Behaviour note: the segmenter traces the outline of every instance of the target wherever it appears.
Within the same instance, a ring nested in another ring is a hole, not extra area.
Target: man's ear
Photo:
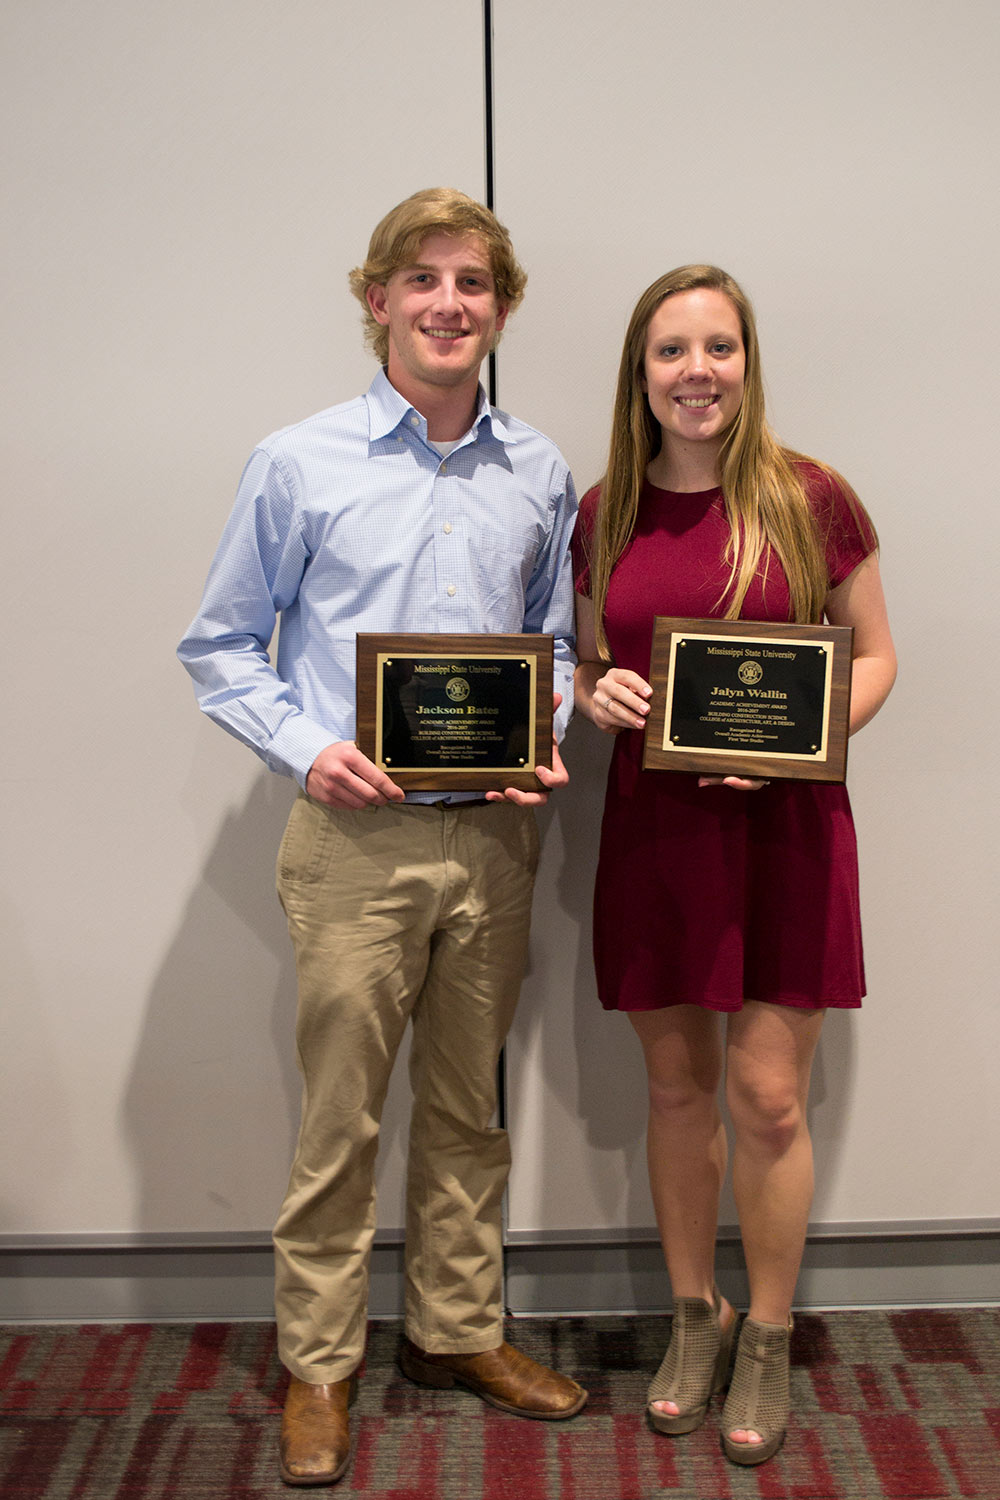
[[[501,332],[505,325],[509,312],[509,307],[504,305],[498,305],[496,321],[496,329],[497,333]]]
[[[384,326],[389,324],[389,316],[386,304],[386,290],[384,286],[376,283],[370,286],[366,292],[366,301],[373,316],[378,323]]]

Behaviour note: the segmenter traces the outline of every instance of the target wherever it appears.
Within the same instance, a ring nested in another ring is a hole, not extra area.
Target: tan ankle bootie
[[[759,1322],[747,1317],[742,1325],[733,1375],[722,1418],[722,1443],[727,1458],[739,1465],[750,1466],[762,1463],[774,1455],[784,1440],[789,1417],[789,1357],[792,1320],[786,1325]],[[734,1442],[730,1435],[734,1430],[751,1430],[761,1435],[762,1443]]]
[[[712,1305],[700,1298],[681,1297],[675,1300],[670,1342],[663,1360],[647,1392],[647,1417],[654,1429],[673,1436],[693,1431],[704,1420],[710,1399],[724,1384],[736,1321],[736,1314],[730,1309],[730,1322],[724,1330],[720,1325],[721,1297],[716,1288]],[[679,1409],[675,1416],[656,1409],[652,1403],[665,1400],[675,1403]]]

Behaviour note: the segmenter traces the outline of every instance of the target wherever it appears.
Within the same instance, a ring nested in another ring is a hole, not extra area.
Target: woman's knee
[[[642,1044],[648,1084],[650,1111],[664,1117],[715,1111],[717,1094],[722,1074],[722,1054],[715,1026],[715,1017],[690,1007],[679,1007],[669,1011],[630,1014],[630,1018]]]
[[[712,1070],[691,1071],[687,1070],[667,1071],[658,1069],[647,1071],[649,1106],[651,1113],[663,1118],[682,1118],[713,1117],[718,1112],[717,1095],[719,1076]]]
[[[807,1128],[804,1108],[798,1092],[797,1081],[773,1077],[735,1078],[731,1075],[727,1085],[727,1102],[736,1138],[776,1157],[783,1155]]]

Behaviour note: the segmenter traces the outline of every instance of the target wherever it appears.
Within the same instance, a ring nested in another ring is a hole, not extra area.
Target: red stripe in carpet
[[[860,1427],[882,1484],[882,1494],[889,1500],[937,1500],[948,1494],[948,1482],[938,1469],[931,1455],[926,1437],[916,1419],[907,1413],[886,1417],[861,1416]]]

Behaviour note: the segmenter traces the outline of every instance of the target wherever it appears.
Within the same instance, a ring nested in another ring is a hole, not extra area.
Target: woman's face
[[[724,292],[710,288],[698,288],[669,296],[659,305],[647,328],[642,382],[652,413],[661,426],[663,445],[713,443],[720,446],[743,401],[745,354],[739,312]]]

